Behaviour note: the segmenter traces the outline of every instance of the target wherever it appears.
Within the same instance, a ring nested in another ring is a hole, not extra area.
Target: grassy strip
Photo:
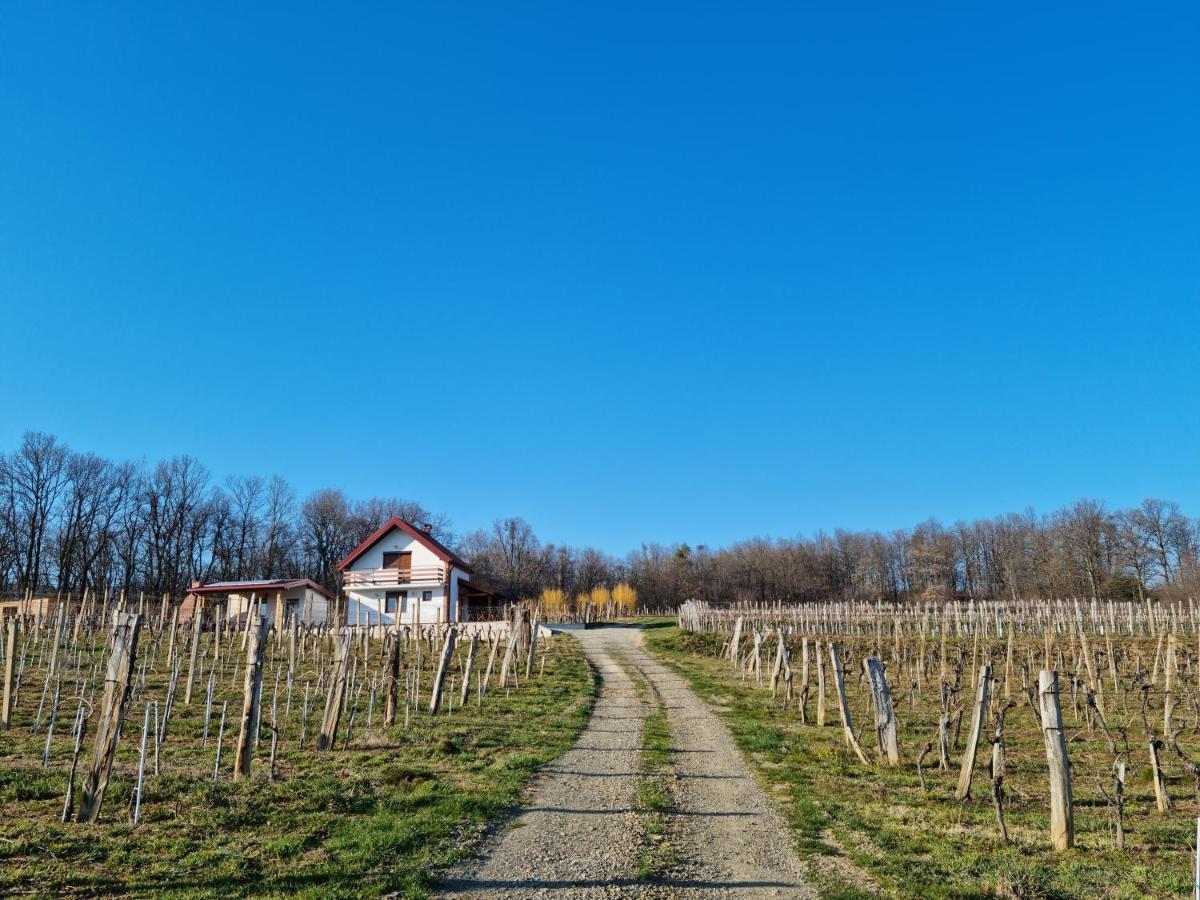
[[[383,730],[378,706],[370,730],[360,708],[349,750],[323,754],[299,750],[290,735],[280,743],[277,782],[266,781],[266,743],[257,752],[254,779],[235,783],[228,780],[232,749],[227,733],[221,781],[211,781],[214,741],[203,749],[200,738],[203,703],[178,707],[162,757],[162,775],[148,777],[140,825],[131,827],[126,811],[133,789],[142,705],[130,709],[100,826],[59,825],[69,757],[69,710],[61,713],[50,768],[39,766],[45,735],[29,733],[34,711],[24,701],[13,730],[0,736],[0,892],[63,896],[129,893],[162,896],[239,896],[293,894],[315,897],[377,896],[386,893],[425,897],[435,871],[466,856],[488,822],[516,801],[523,783],[540,767],[570,747],[589,717],[595,682],[577,641],[563,635],[549,642],[544,675],[512,690],[491,691],[478,709],[474,701],[448,715],[413,714],[410,725]],[[422,686],[428,686],[433,660],[428,660]],[[29,677],[30,692],[41,682],[36,672]],[[319,716],[324,696],[312,704]],[[310,717],[309,746],[316,737]]]
[[[864,896],[864,884],[837,861],[867,872],[887,894],[928,897],[1111,897],[1180,896],[1190,888],[1189,816],[1154,817],[1147,785],[1130,785],[1130,804],[1141,818],[1125,852],[1112,851],[1108,827],[1109,814],[1092,783],[1080,774],[1094,763],[1074,741],[1071,754],[1081,756],[1075,804],[1079,849],[1058,854],[1049,849],[1045,829],[1044,753],[1035,727],[1027,735],[1014,729],[1008,764],[1014,785],[1008,816],[1015,842],[1006,846],[999,840],[987,791],[987,747],[980,748],[979,763],[984,773],[970,803],[956,803],[952,794],[958,771],[938,772],[935,757],[925,771],[930,792],[922,794],[913,763],[917,749],[931,736],[936,722],[923,713],[914,730],[901,733],[903,767],[864,769],[845,748],[839,727],[800,726],[795,709],[787,710],[782,700],[731,675],[728,662],[716,659],[720,637],[685,633],[671,626],[647,631],[646,646],[682,674],[702,697],[714,705],[763,780],[785,798],[785,814],[802,850],[809,854],[815,879],[826,897]],[[866,716],[865,701],[854,695],[855,717]]]
[[[638,784],[637,796],[642,812],[641,820],[646,840],[638,860],[637,876],[646,881],[662,876],[677,860],[670,847],[667,816],[674,803],[668,783],[672,772],[671,737],[666,713],[655,694],[656,708],[646,719],[643,727],[640,763],[642,774]]]
[[[668,814],[673,805],[669,782],[672,772],[671,737],[668,719],[660,698],[643,674],[624,659],[617,659],[618,663],[631,680],[639,698],[652,705],[652,710],[644,719],[639,757],[640,776],[636,790],[636,799],[639,807],[638,816],[642,837],[636,872],[637,878],[648,881],[662,876],[677,860],[668,843]]]

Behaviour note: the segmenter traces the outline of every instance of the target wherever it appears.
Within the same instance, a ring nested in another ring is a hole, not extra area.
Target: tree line
[[[914,527],[886,533],[837,530],[807,538],[775,540],[754,538],[720,550],[686,546],[646,548],[639,559],[634,580],[643,604],[671,606],[680,598],[692,597],[708,601],[800,602],[826,599],[943,600],[958,597],[1009,599],[1096,597],[1144,600],[1148,595],[1184,597],[1200,594],[1200,521],[1185,516],[1175,502],[1148,498],[1132,509],[1109,510],[1102,501],[1083,500],[1045,515],[1032,510],[946,526],[932,519]]]
[[[197,578],[203,581],[303,577],[334,587],[337,562],[392,514],[431,525],[433,535],[448,538],[449,520],[412,501],[395,498],[373,498],[355,502],[337,489],[319,489],[301,500],[282,477],[232,476],[217,484],[200,461],[184,454],[154,463],[107,460],[95,454],[71,450],[51,434],[26,433],[19,447],[0,456],[0,590],[81,592],[86,588],[179,595]]]
[[[30,431],[15,450],[0,454],[0,591],[58,591],[79,594],[86,588],[181,594],[191,582],[304,576],[333,589],[341,587],[335,564],[392,515],[430,526],[432,535],[467,559],[481,581],[511,597],[535,597],[550,589],[570,598],[627,583],[645,606],[669,608],[690,597],[707,601],[797,602],[855,598],[894,602],[909,599],[1070,597],[1144,598],[1148,593],[1193,596],[1200,590],[1200,521],[1186,516],[1175,502],[1148,499],[1132,509],[1110,510],[1100,501],[1084,500],[1046,515],[1028,511],[946,526],[934,520],[894,532],[844,531],[783,539],[754,538],[725,547],[648,544],[624,556],[543,542],[521,517],[497,519],[489,528],[458,536],[449,517],[404,498],[376,497],[356,501],[337,488],[318,489],[301,499],[283,477],[233,476],[217,483],[202,463],[186,455],[155,462],[115,461],[70,449],[54,436]]]

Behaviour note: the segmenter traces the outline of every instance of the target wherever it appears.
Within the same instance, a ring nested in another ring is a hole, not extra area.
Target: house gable
[[[446,564],[467,573],[472,570],[459,557],[424,531],[397,517],[393,517],[336,565],[341,572],[347,569],[372,569],[381,568],[383,564],[382,556],[384,552],[412,552],[412,566]]]

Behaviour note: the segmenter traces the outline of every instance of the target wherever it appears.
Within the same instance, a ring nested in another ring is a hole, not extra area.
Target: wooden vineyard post
[[[739,661],[739,648],[742,629],[743,619],[739,616],[735,624],[728,651],[729,657],[734,668],[737,668]]]
[[[1070,849],[1074,844],[1074,833],[1070,768],[1062,720],[1057,671],[1041,670],[1039,677],[1039,701],[1050,779],[1051,819],[1051,832],[1052,844],[1056,850]]]
[[[432,687],[429,708],[430,715],[436,714],[440,708],[441,698],[444,682],[450,667],[450,662],[453,657],[457,634],[456,628],[452,626],[447,631],[444,641],[437,671]]]
[[[116,750],[131,683],[130,677],[135,661],[139,634],[143,618],[138,614],[123,613],[115,617],[112,639],[112,650],[105,677],[104,689],[90,770],[85,781],[77,820],[82,823],[93,823],[97,821]]]
[[[267,617],[260,614],[257,626],[250,631],[247,646],[243,709],[234,762],[234,781],[251,775],[252,751],[257,739],[260,715],[263,664],[267,630]]]
[[[462,685],[460,701],[460,707],[464,706],[469,698],[471,674],[477,651],[479,642],[479,637],[477,632],[472,637],[469,648],[463,671],[462,679]]]
[[[960,770],[960,776],[956,792],[956,799],[965,801],[969,796],[975,763],[976,751],[988,705],[991,670],[990,664],[985,664],[980,668],[976,699],[973,710],[971,727]]]
[[[176,639],[176,635],[178,623],[179,606],[173,604],[167,656],[167,662],[168,666],[172,665],[175,655]]]
[[[832,666],[839,704],[839,708],[846,742],[865,765],[870,765],[861,747],[853,730],[851,714],[844,683],[844,675],[840,656],[836,645],[831,641],[829,645]]]
[[[807,713],[807,706],[809,691],[809,641],[808,637],[801,637],[801,683],[799,695],[799,708],[801,719],[801,724],[808,724]]]
[[[16,648],[17,620],[16,616],[11,616],[7,624],[7,637],[2,701],[0,699],[0,729],[7,730],[11,727],[12,696],[14,673],[14,664]]]
[[[529,643],[525,669],[525,676],[527,680],[531,677],[532,668],[535,657],[539,629],[540,609],[539,605],[539,609],[533,614],[530,625]]]
[[[826,718],[826,677],[824,657],[821,651],[821,640],[815,640],[815,653],[817,661],[817,696],[816,723],[817,727],[824,727]]]
[[[188,674],[185,685],[184,705],[190,705],[196,669],[196,665],[203,620],[203,608],[199,599],[197,599],[191,623],[192,627],[191,644],[189,656]]]
[[[1126,762],[1117,762],[1114,767],[1114,803],[1116,815],[1115,827],[1116,833],[1115,845],[1118,851],[1125,850],[1124,818],[1123,820],[1126,773]]]
[[[387,663],[386,678],[384,725],[389,727],[395,724],[401,659],[401,646],[399,633],[392,636]]]
[[[332,677],[317,745],[319,751],[329,750],[333,748],[337,729],[341,714],[343,698],[345,694],[350,640],[350,633],[348,629],[343,629],[335,646]]]
[[[899,757],[896,724],[892,699],[881,661],[873,656],[867,658],[864,662],[874,702],[877,745],[881,757],[885,757],[891,766],[899,765]]]
[[[500,639],[497,635],[496,637],[490,638],[491,644],[488,661],[482,680],[480,687],[480,698],[485,693],[489,686],[491,676],[494,666],[500,643]]]
[[[1157,811],[1164,814],[1170,811],[1171,807],[1170,799],[1166,789],[1165,780],[1158,751],[1164,746],[1164,742],[1151,734],[1148,741],[1148,749]]]
[[[1197,817],[1194,838],[1193,847],[1195,847],[1192,863],[1192,883],[1191,894],[1192,900],[1200,900],[1200,817]]]
[[[777,651],[774,658],[770,680],[770,685],[773,698],[777,694],[778,683],[783,670],[783,664],[785,659],[787,647],[782,628],[777,628]]]
[[[518,622],[515,608],[513,621],[508,633],[505,655],[502,662],[499,682],[501,688],[507,687],[509,671],[513,661],[517,646],[517,634]]]
[[[1010,627],[1008,631],[1003,697],[1006,701],[1010,699],[1011,693],[1011,684],[1013,673],[1014,628]]]
[[[1169,632],[1167,636],[1167,648],[1164,663],[1164,712],[1163,731],[1164,739],[1169,740],[1172,733],[1172,719],[1175,706],[1174,685],[1176,662],[1176,638],[1174,632]]]

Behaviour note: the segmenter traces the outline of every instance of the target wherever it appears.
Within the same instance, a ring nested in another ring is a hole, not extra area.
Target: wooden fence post
[[[234,781],[251,775],[252,754],[257,738],[260,716],[263,662],[267,630],[267,617],[260,614],[257,627],[250,631],[247,646],[243,707],[239,734],[234,763]]]
[[[1051,837],[1054,848],[1058,850],[1068,849],[1074,846],[1074,833],[1070,768],[1062,720],[1057,671],[1041,670],[1039,677],[1039,688],[1041,715],[1049,770],[1051,803]]]
[[[130,675],[134,665],[142,619],[140,614],[124,613],[115,618],[112,636],[112,651],[106,672],[104,690],[90,770],[85,781],[78,817],[80,823],[94,823],[98,818],[116,750],[131,683]]]
[[[980,668],[976,698],[973,710],[972,721],[967,744],[964,752],[956,794],[956,799],[963,800],[969,797],[975,763],[976,751],[988,705],[991,673],[991,664],[985,664]]]

